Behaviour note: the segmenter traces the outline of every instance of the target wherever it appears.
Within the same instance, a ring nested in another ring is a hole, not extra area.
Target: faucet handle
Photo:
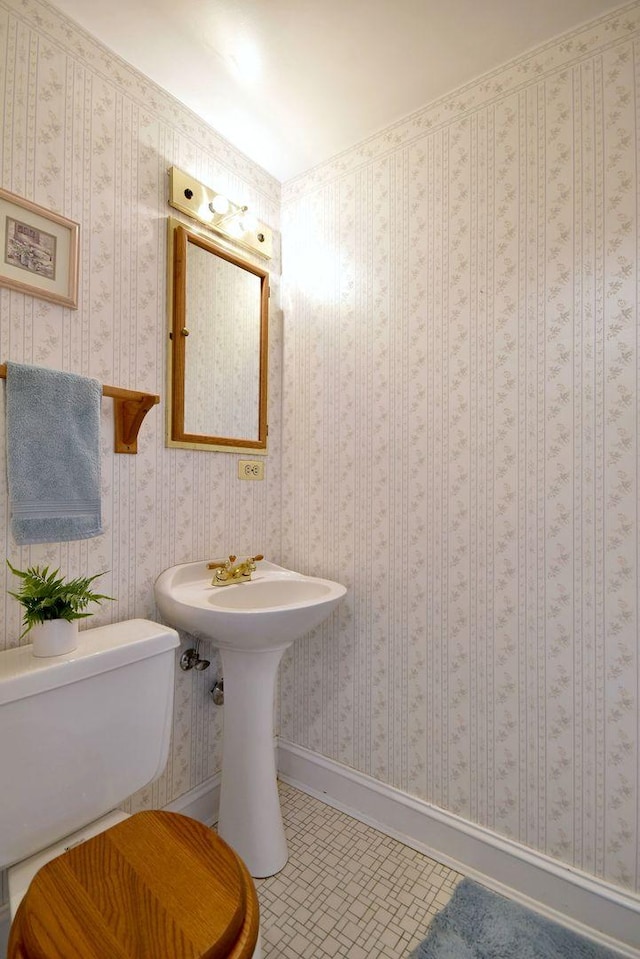
[[[214,569],[225,568],[230,564],[234,563],[237,557],[234,555],[229,555],[228,560],[222,561],[213,561],[208,563],[207,566],[208,569]]]

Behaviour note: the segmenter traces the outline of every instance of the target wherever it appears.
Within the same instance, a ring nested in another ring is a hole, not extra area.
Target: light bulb
[[[211,202],[210,201],[209,207],[212,213],[223,215],[229,211],[230,202],[223,194],[216,194]]]

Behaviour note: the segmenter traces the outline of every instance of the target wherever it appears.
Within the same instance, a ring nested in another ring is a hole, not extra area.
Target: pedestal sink
[[[212,573],[205,562],[182,564],[165,570],[154,583],[157,606],[168,624],[210,641],[220,650],[224,680],[224,715],[222,777],[218,832],[244,860],[253,877],[271,876],[284,867],[288,856],[279,803],[273,745],[273,705],[277,669],[286,647],[325,620],[344,596],[347,588],[333,581],[306,576],[262,560],[250,581],[221,587],[211,585]]]

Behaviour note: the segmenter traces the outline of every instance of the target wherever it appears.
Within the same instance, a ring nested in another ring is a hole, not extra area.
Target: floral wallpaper
[[[103,402],[102,473],[104,536],[81,543],[18,549],[5,531],[5,555],[18,565],[44,561],[72,572],[106,570],[103,590],[119,599],[98,611],[92,624],[155,614],[151,585],[162,568],[184,560],[261,550],[272,560],[344,581],[350,593],[337,614],[287,654],[280,673],[279,732],[291,740],[625,888],[639,890],[638,623],[637,65],[640,13],[639,2],[546,45],[425,108],[291,182],[281,186],[175,101],[42,0],[0,0],[0,185],[81,223],[80,307],[75,312],[0,288],[0,360],[13,359],[84,373],[116,385],[165,393],[167,168],[174,164],[206,182],[223,181],[234,200],[250,202],[259,217],[282,234],[284,271],[281,297],[279,257],[271,262],[269,452],[264,483],[239,483],[235,455],[165,448],[164,403],[145,417],[137,457],[112,454],[112,406]],[[208,697],[213,669],[177,675],[172,749],[166,774],[133,804],[161,806],[208,779],[219,767],[221,716]],[[17,642],[20,611],[5,595],[11,584],[0,567],[0,606],[4,646]],[[5,492],[0,497],[0,529],[8,530]]]
[[[348,583],[349,597],[334,618],[286,655],[281,674],[281,736],[629,890],[639,890],[638,619],[638,136],[640,4],[634,3],[485,76],[283,186],[282,216],[285,314],[283,406],[283,555],[286,563]]]
[[[275,230],[279,228],[280,185],[170,97],[41,0],[0,0],[0,186],[80,223],[79,309],[74,311],[0,288],[0,363],[10,359],[90,375],[112,385],[159,393],[162,403],[148,413],[140,431],[137,456],[113,454],[113,403],[102,401],[102,509],[105,534],[93,540],[18,549],[8,531],[6,482],[0,495],[0,528],[5,554],[18,567],[40,562],[73,574],[107,570],[100,589],[118,600],[99,608],[90,625],[139,617],[157,618],[152,585],[162,569],[179,562],[261,551],[278,562],[280,538],[280,419],[281,325],[278,253],[270,263],[270,449],[263,482],[239,482],[236,455],[165,447],[167,317],[165,300],[167,216],[176,214],[168,205],[168,168],[173,164],[207,182],[218,181],[234,200],[251,204],[259,218]],[[206,673],[177,671],[172,749],[165,776],[135,799],[135,806],[162,806],[202,783],[219,769],[222,714],[209,698],[218,663],[211,649],[212,666]],[[4,562],[0,566],[1,646],[15,646],[20,632],[20,606],[5,591],[15,586]],[[0,391],[0,470],[5,474],[4,387]]]

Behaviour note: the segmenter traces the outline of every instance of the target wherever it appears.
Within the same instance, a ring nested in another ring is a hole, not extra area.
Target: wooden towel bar
[[[159,395],[125,389],[108,385],[103,385],[102,390],[103,395],[112,398],[114,402],[114,452],[119,453],[126,453],[133,454],[137,453],[137,440],[139,429],[146,414],[152,407],[160,402]],[[6,364],[0,364],[0,378],[6,379],[7,371]]]

